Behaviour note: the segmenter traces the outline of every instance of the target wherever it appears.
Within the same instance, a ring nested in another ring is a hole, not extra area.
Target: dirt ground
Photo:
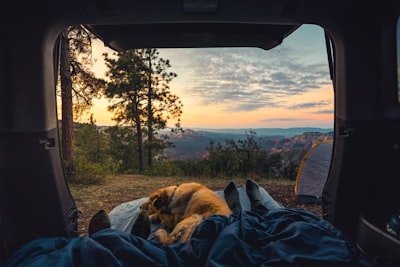
[[[109,213],[115,207],[122,203],[147,196],[156,189],[170,185],[178,184],[183,182],[194,181],[202,183],[214,190],[223,190],[229,181],[234,181],[238,187],[243,186],[246,179],[213,178],[215,179],[205,178],[192,178],[150,177],[138,175],[120,175],[122,176],[109,177],[104,180],[104,182],[98,185],[84,185],[70,184],[71,192],[81,216],[78,220],[78,227],[79,235],[86,235],[89,222],[91,218],[98,210],[103,209]],[[320,205],[314,204],[305,205],[296,203],[294,191],[294,182],[283,182],[258,179],[254,179],[259,185],[266,189],[273,198],[288,208],[297,208],[309,210],[322,217],[322,210]]]

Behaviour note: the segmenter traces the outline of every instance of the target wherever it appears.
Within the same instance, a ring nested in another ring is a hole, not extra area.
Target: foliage
[[[173,161],[157,161],[152,167],[145,170],[144,174],[150,176],[181,176],[185,175],[183,170]]]
[[[205,158],[198,160],[171,160],[166,157],[159,156],[151,168],[146,169],[143,174],[150,176],[173,176],[222,178],[227,177],[235,178],[240,177],[263,178],[277,180],[295,180],[299,164],[298,158],[305,154],[303,150],[282,153],[278,152],[271,152],[264,149],[259,145],[255,132],[249,132],[244,140],[239,140],[228,139],[223,143],[211,140],[207,148],[208,154]],[[83,124],[76,128],[77,174],[80,183],[90,183],[102,181],[104,176],[111,173],[124,174],[137,173],[137,151],[134,145],[137,137],[135,131],[130,127],[116,126],[108,127],[102,131],[95,125],[93,119],[87,124]]]
[[[173,162],[183,171],[183,175],[191,177],[197,177],[210,176],[211,172],[209,164],[204,160],[180,160]]]
[[[119,168],[119,163],[113,159],[113,158],[109,153],[109,140],[105,134],[101,132],[95,124],[91,116],[90,123],[82,124],[77,128],[75,130],[76,139],[75,146],[76,157],[75,155],[75,166],[76,172],[74,182],[83,183],[97,183],[102,181],[106,175],[118,173],[117,172]]]
[[[120,125],[132,125],[130,126],[142,125],[141,123],[144,118],[146,103],[145,81],[143,75],[146,68],[143,61],[136,55],[135,50],[128,50],[124,52],[113,54],[118,58],[109,57],[107,53],[104,54],[105,59],[108,70],[105,75],[111,80],[107,83],[105,91],[105,96],[110,99],[112,103],[108,108],[111,111],[115,113],[113,119]]]
[[[154,169],[144,172],[150,175],[166,176],[173,175],[181,175],[192,177],[251,177],[262,177],[270,179],[286,179],[295,180],[299,164],[297,162],[285,159],[280,152],[270,152],[262,149],[257,140],[255,132],[250,131],[244,140],[238,140],[228,139],[223,143],[211,140],[207,148],[208,154],[204,159],[198,160],[189,160],[169,161],[157,164]]]
[[[135,50],[136,53],[144,63],[146,67],[144,72],[145,80],[144,86],[147,93],[146,104],[147,102],[147,107],[144,111],[146,121],[145,124],[149,132],[156,131],[167,128],[167,122],[171,119],[176,119],[175,128],[172,130],[181,130],[180,125],[180,117],[182,114],[182,109],[183,105],[178,96],[173,94],[172,93],[169,84],[173,79],[177,77],[177,73],[169,72],[168,70],[171,66],[170,61],[167,59],[160,58],[157,49],[148,48],[146,49],[139,49]]]
[[[107,175],[116,173],[114,170],[118,168],[118,164],[114,162],[111,158],[107,158],[105,162],[87,162],[84,156],[78,154],[76,157],[76,173],[75,178],[73,182],[81,184],[99,184],[104,180]]]
[[[178,119],[177,127],[180,127],[179,120],[182,110],[182,104],[177,96],[172,94],[168,84],[177,74],[166,71],[170,66],[170,62],[159,57],[156,49],[136,49],[117,53],[112,57],[104,53],[107,69],[106,75],[109,79],[105,91],[105,96],[111,100],[111,105],[107,108],[114,113],[114,119],[120,126],[129,125],[136,131],[136,148],[138,156],[138,169],[141,173],[144,169],[144,149],[147,149],[148,167],[152,166],[154,150],[162,150],[169,144],[162,139],[157,139],[155,131],[166,128],[168,119]]]
[[[298,166],[299,165],[293,162],[284,160],[280,153],[276,152],[270,152],[262,150],[256,139],[256,132],[250,131],[244,140],[234,140],[230,139],[225,141],[225,144],[220,143],[216,143],[212,140],[207,148],[208,152],[207,158],[203,160],[203,169],[209,171],[208,175],[215,177],[216,176],[229,176],[233,177],[238,176],[254,176],[283,179],[295,179]]]
[[[119,163],[118,173],[134,173],[138,170],[137,157],[137,149],[135,145],[137,137],[135,132],[129,127],[111,126],[113,127],[108,127],[105,131],[106,136],[109,140],[108,153],[113,159]]]
[[[88,68],[93,64],[92,53],[92,40],[96,37],[82,25],[75,26],[72,26],[67,29],[68,33],[70,64],[70,70],[72,81],[72,85],[73,109],[75,118],[79,117],[92,106],[94,98],[100,98],[101,93],[105,86],[105,82],[102,78],[97,78],[93,72]]]

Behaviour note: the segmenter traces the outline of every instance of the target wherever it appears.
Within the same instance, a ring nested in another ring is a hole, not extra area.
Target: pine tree
[[[74,149],[74,133],[73,126],[74,116],[79,117],[86,110],[91,107],[93,98],[98,97],[105,84],[104,80],[96,78],[93,72],[89,71],[88,67],[91,63],[91,44],[94,37],[92,33],[80,25],[69,27],[62,32],[60,36],[61,41],[60,64],[60,75],[62,126],[61,130],[62,136],[61,140],[62,148],[62,154],[65,165],[65,172],[69,180],[73,182],[75,173],[74,160],[75,156]]]
[[[105,54],[105,59],[108,70],[106,74],[110,81],[107,84],[105,91],[106,97],[111,99],[112,103],[109,107],[110,111],[114,112],[114,119],[120,125],[130,125],[135,129],[137,136],[137,144],[139,172],[144,171],[144,138],[147,137],[146,143],[148,154],[148,164],[151,168],[153,156],[152,151],[157,148],[162,148],[163,141],[155,138],[156,131],[167,128],[167,121],[173,118],[178,120],[176,126],[180,128],[179,119],[182,113],[182,104],[177,96],[171,93],[169,86],[169,82],[177,75],[166,70],[170,67],[169,61],[160,58],[156,49],[139,49],[137,50],[129,50],[115,54],[116,58]]]
[[[155,48],[137,49],[137,53],[145,63],[146,67],[147,67],[145,72],[146,82],[144,85],[147,86],[147,140],[146,144],[147,152],[148,166],[152,168],[153,162],[153,153],[155,149],[163,149],[162,145],[167,143],[154,139],[154,135],[158,130],[166,128],[166,123],[169,118],[177,118],[177,123],[173,129],[176,130],[181,130],[180,123],[180,117],[182,113],[182,109],[183,105],[177,96],[171,93],[169,85],[173,78],[177,77],[177,74],[172,72],[168,72],[168,70],[171,66],[170,61],[159,57],[159,52]]]

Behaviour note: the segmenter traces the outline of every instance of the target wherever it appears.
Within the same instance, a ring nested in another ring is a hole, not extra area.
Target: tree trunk
[[[62,33],[61,42],[61,48],[60,71],[61,87],[62,109],[62,154],[65,165],[65,172],[69,181],[74,180],[74,144],[73,121],[73,115],[72,92],[72,82],[70,70],[69,43],[68,36],[68,32],[67,30]]]
[[[148,83],[148,108],[147,106],[148,112],[148,166],[152,168],[153,162],[153,157],[152,153],[153,145],[153,123],[152,102],[153,93],[152,82],[152,77],[151,73],[152,69],[151,56],[151,52],[149,52],[149,59],[148,57],[149,62]]]
[[[136,124],[136,126],[138,151],[138,157],[139,171],[141,174],[144,170],[144,157],[143,142],[142,131],[140,123]]]
[[[136,127],[137,137],[138,160],[138,164],[139,171],[141,174],[144,170],[144,157],[143,140],[142,129],[140,117],[139,112],[137,106],[137,99],[135,96],[132,102],[133,102],[132,108],[132,112],[134,119]]]

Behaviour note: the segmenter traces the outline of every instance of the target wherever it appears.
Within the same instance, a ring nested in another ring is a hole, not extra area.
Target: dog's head
[[[147,200],[141,205],[141,209],[146,211],[150,214],[157,213],[161,213],[167,211],[168,211],[168,206],[173,196],[175,189],[176,191],[176,186],[171,186],[163,188],[162,188],[150,194],[150,195]]]

